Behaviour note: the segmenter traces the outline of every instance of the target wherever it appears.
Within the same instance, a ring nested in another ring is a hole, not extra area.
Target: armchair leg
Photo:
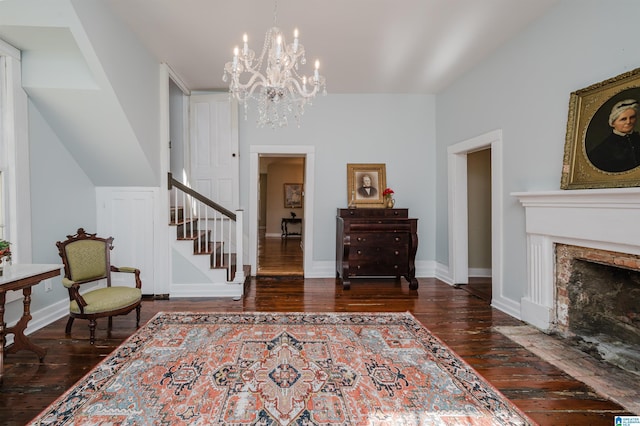
[[[136,308],[136,328],[140,328],[139,327],[141,312],[141,305],[138,305]]]
[[[69,317],[65,330],[66,335],[70,335],[71,333],[71,331],[72,325],[74,321],[74,317]]]
[[[95,342],[95,335],[96,325],[96,321],[95,319],[91,319],[89,322],[90,334],[90,343],[92,346]]]
[[[110,331],[112,328],[112,321],[113,323],[112,318],[114,317],[109,316],[108,319],[108,330]]]

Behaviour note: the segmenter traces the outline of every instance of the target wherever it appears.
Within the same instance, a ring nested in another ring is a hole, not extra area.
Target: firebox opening
[[[640,271],[633,270],[574,258],[572,270],[567,290],[569,299],[568,316],[569,331],[575,336],[580,348],[594,356],[640,376]]]

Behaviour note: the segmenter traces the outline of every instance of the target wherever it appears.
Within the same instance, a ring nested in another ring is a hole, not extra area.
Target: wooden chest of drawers
[[[408,217],[408,209],[395,208],[391,209],[369,208],[355,208],[353,209],[338,209],[336,221],[336,272],[345,289],[350,289],[351,278],[360,277],[394,277],[399,278],[403,276],[408,280],[410,289],[418,289],[418,283],[415,277],[415,257],[418,242],[417,231],[417,219]]]

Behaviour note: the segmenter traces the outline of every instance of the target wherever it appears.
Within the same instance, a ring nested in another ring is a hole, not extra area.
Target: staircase
[[[171,281],[170,297],[232,297],[239,300],[244,294],[244,288],[251,268],[243,263],[242,249],[243,245],[242,218],[242,210],[230,211],[176,180],[169,174],[169,188],[171,192],[170,223],[172,245],[173,275]]]

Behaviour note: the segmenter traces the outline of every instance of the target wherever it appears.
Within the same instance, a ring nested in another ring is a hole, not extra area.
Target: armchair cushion
[[[141,300],[142,295],[140,289],[136,288],[120,286],[113,286],[111,287],[103,288],[90,291],[82,295],[87,304],[84,308],[84,314],[92,314],[113,311],[129,306]],[[80,314],[81,312],[77,302],[73,299],[70,303],[70,311],[76,314]]]
[[[67,245],[65,249],[70,271],[69,278],[75,281],[95,280],[106,277],[108,272],[107,267],[106,255],[107,246],[104,242],[91,240],[80,240]]]

